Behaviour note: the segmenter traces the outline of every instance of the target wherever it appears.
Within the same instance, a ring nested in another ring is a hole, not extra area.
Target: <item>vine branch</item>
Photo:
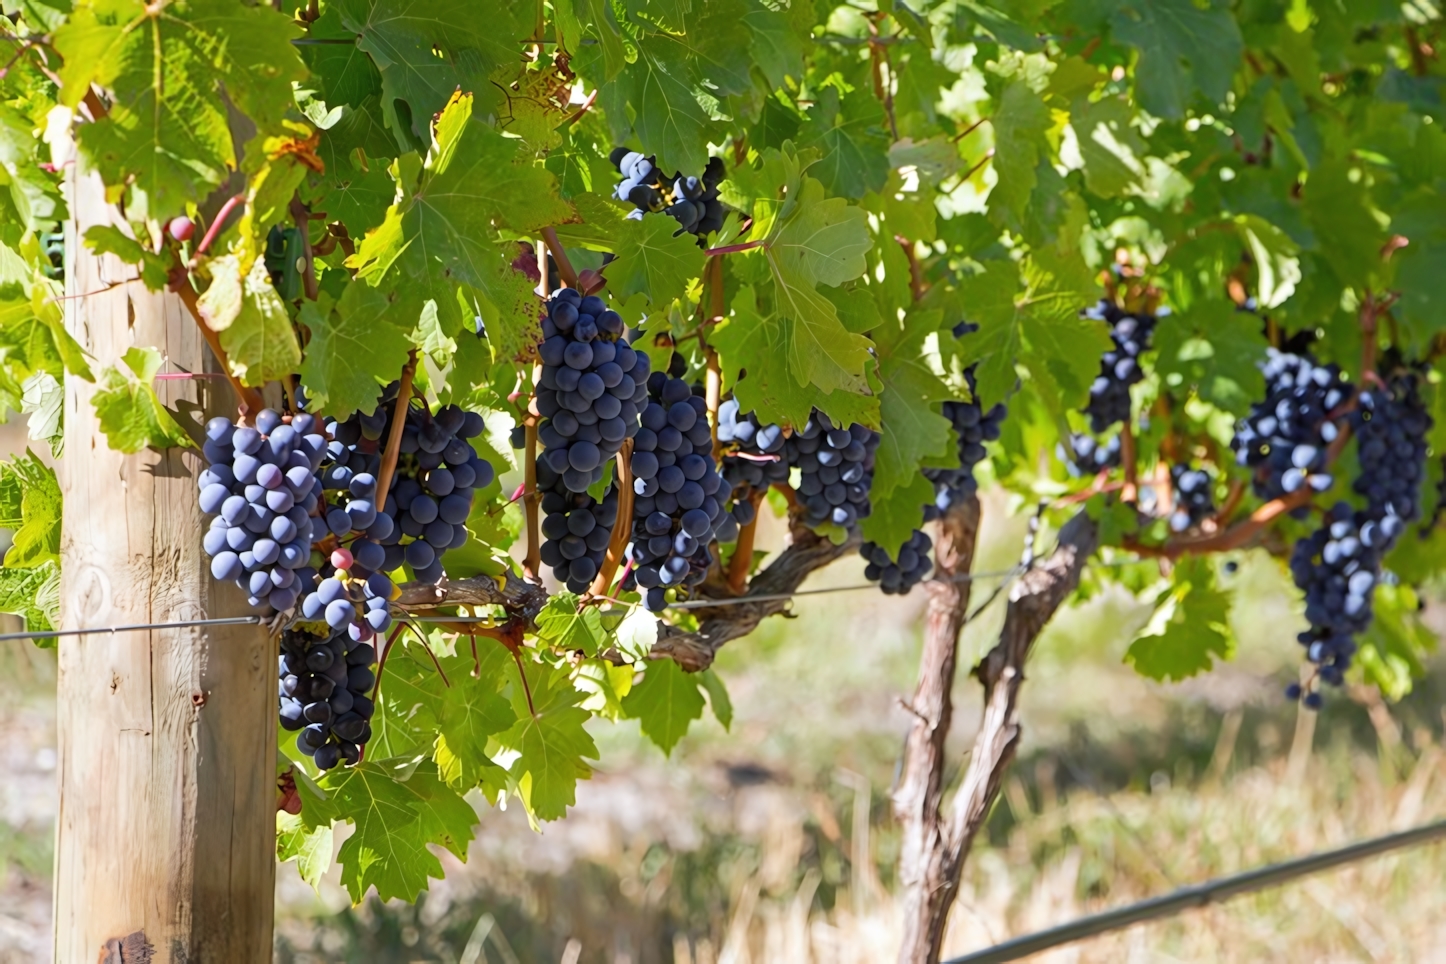
[[[412,349],[401,373],[397,397],[394,407],[392,426],[387,441],[378,479],[378,496],[384,505],[387,497],[398,460],[408,407],[410,402],[418,355],[417,349]]]

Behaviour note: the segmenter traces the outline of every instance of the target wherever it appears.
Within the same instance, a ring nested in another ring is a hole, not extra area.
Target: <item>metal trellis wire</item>
[[[1170,893],[1003,942],[987,949],[947,960],[942,964],[996,964],[1020,959],[1052,948],[1229,899],[1233,897],[1277,886],[1301,877],[1401,849],[1430,843],[1446,837],[1446,820],[1331,850],[1182,888]]]

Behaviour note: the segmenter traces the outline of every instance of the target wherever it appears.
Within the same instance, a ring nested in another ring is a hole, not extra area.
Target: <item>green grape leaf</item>
[[[301,359],[301,350],[287,307],[271,282],[264,260],[257,258],[243,277],[241,259],[234,253],[216,258],[212,263],[213,282],[198,300],[205,322],[219,334],[233,374],[245,384],[256,385],[283,378],[296,371]]]
[[[576,0],[576,10],[586,28],[594,35],[601,50],[604,67],[602,81],[611,82],[627,66],[626,53],[618,26],[614,18],[612,6],[605,0]]]
[[[1185,679],[1212,668],[1216,659],[1228,660],[1234,657],[1235,640],[1229,625],[1230,598],[1216,587],[1213,561],[1191,555],[1177,563],[1172,584],[1157,595],[1155,611],[1148,626],[1130,645],[1123,659],[1141,674],[1157,681]]]
[[[803,57],[806,34],[801,34],[790,21],[788,12],[773,9],[758,0],[754,1],[743,19],[753,34],[749,50],[757,67],[766,78],[771,88],[776,89],[784,86],[786,78],[802,78],[804,71]]]
[[[861,197],[868,192],[882,190],[889,171],[888,151],[890,142],[883,107],[868,89],[859,88],[842,98],[837,87],[830,85],[822,89],[815,104],[809,109],[808,118],[800,131],[801,147],[818,149],[820,157],[808,170],[833,194],[848,197]]]
[[[24,621],[25,629],[43,632],[58,628],[60,621],[60,568],[57,560],[48,560],[35,566],[26,568],[0,567],[0,611],[19,615]],[[37,645],[54,646],[54,640],[37,640]]]
[[[489,109],[501,99],[501,91],[488,80],[490,72],[502,65],[515,62],[526,30],[518,24],[508,4],[489,5],[484,16],[466,0],[345,0],[340,4],[341,24],[357,36],[357,46],[370,56],[381,76],[383,109],[389,128],[409,131],[419,142],[426,143],[432,118],[443,109],[458,90],[474,93]]]
[[[1352,161],[1333,159],[1317,166],[1311,173],[1303,193],[1305,214],[1319,241],[1319,255],[1325,260],[1342,285],[1359,288],[1366,286],[1380,260],[1379,254],[1387,235],[1372,210],[1367,186],[1352,178]]]
[[[412,344],[407,334],[416,320],[398,306],[395,294],[380,290],[360,281],[350,281],[334,307],[325,292],[317,302],[303,303],[300,320],[310,332],[305,358],[299,369],[301,382],[315,405],[343,418],[355,411],[373,411],[380,397],[382,385],[396,378],[406,363]]]
[[[309,827],[302,816],[277,811],[277,859],[283,862],[296,861],[299,877],[315,889],[319,889],[321,878],[331,866],[333,849],[333,828],[329,823],[323,826]]]
[[[702,687],[707,693],[709,705],[715,717],[725,730],[730,730],[733,717],[733,707],[727,689],[721,678],[713,669],[709,668],[697,674]]]
[[[923,526],[924,507],[935,500],[934,485],[920,473],[915,473],[912,477],[895,487],[886,498],[872,500],[873,512],[859,524],[865,540],[879,545],[892,555],[910,538],[914,530]]]
[[[535,620],[539,640],[559,649],[581,651],[587,657],[595,657],[608,641],[608,634],[602,624],[600,613],[596,607],[588,606],[579,610],[577,596],[569,592],[560,592],[550,598]]]
[[[463,858],[476,815],[457,793],[447,787],[425,763],[404,779],[395,761],[369,761],[330,772],[322,784],[335,802],[341,817],[355,825],[355,831],[343,844],[337,856],[342,866],[342,882],[355,903],[374,887],[380,899],[400,898],[412,902],[427,886],[428,877],[443,877],[442,865],[426,844],[437,843]]]
[[[331,108],[341,106],[360,107],[368,98],[381,96],[382,90],[381,76],[368,54],[355,42],[357,36],[343,24],[341,4],[328,4],[308,29],[308,39],[327,42],[307,44],[300,49],[310,71],[308,86],[315,85],[320,98]]]
[[[625,219],[617,205],[595,194],[581,194],[572,199],[584,223],[558,226],[558,235],[563,242],[602,248],[613,251],[617,257],[605,267],[610,289],[617,298],[627,299],[638,293],[644,294],[653,306],[660,307],[683,295],[690,281],[702,273],[706,259],[692,236],[685,233],[674,237],[678,222],[664,214],[652,214],[639,219]]]
[[[112,449],[130,454],[145,448],[194,447],[193,441],[159,400],[153,386],[154,378],[164,363],[160,352],[150,348],[132,347],[121,357],[128,371],[112,366],[103,371],[93,402],[100,427]]]
[[[632,94],[628,101],[635,109],[634,128],[639,139],[657,158],[657,163],[662,169],[702,175],[708,159],[706,147],[713,124],[692,92],[684,60],[675,46],[653,36],[637,44],[638,59],[630,68]]]
[[[521,799],[537,820],[560,819],[575,802],[576,782],[590,776],[591,768],[586,761],[598,757],[597,746],[584,727],[591,714],[578,706],[587,694],[575,688],[564,669],[535,665],[528,668],[527,687],[513,685],[512,703],[520,721],[496,739],[501,745],[520,754],[508,769],[515,779]]]
[[[1135,72],[1135,93],[1142,107],[1151,114],[1171,121],[1182,118],[1197,89],[1217,105],[1225,99],[1243,52],[1243,39],[1227,2],[1214,0],[1198,4],[1190,0],[1127,0],[1110,16],[1115,38],[1139,52]]]
[[[1051,126],[1049,110],[1040,96],[1034,92],[1024,80],[1014,79],[1005,88],[990,122],[994,137],[993,167],[998,179],[989,198],[991,208],[996,207],[996,201],[1017,218],[1022,218],[1037,181],[1036,170],[1040,157],[1048,152],[1046,133]]]
[[[1426,675],[1426,662],[1437,647],[1437,637],[1422,621],[1419,614],[1420,605],[1418,592],[1408,585],[1392,585],[1384,582],[1376,584],[1372,600],[1373,620],[1360,639],[1360,647],[1357,658],[1367,680],[1377,686],[1388,699],[1396,701],[1409,694],[1416,678]]]
[[[887,499],[894,489],[918,476],[920,462],[929,457],[943,455],[949,450],[951,423],[938,411],[938,404],[953,396],[948,388],[929,366],[923,353],[925,341],[939,330],[942,319],[941,311],[932,310],[908,315],[903,325],[885,324],[874,333],[880,360],[879,373],[887,389],[880,394],[881,416],[881,441],[875,457],[875,473],[869,496],[875,503]]]
[[[880,401],[876,395],[863,396],[843,391],[824,393],[815,386],[799,384],[791,372],[789,357],[789,325],[772,314],[765,316],[760,313],[755,288],[745,285],[738,288],[732,304],[731,314],[710,332],[710,344],[719,353],[721,369],[743,411],[753,411],[763,423],[802,426],[816,406],[844,424],[856,422],[872,426],[880,425]],[[746,369],[746,377],[739,378],[739,373]]]
[[[22,385],[21,413],[27,417],[27,437],[34,441],[44,441],[49,445],[54,456],[60,458],[63,448],[63,416],[64,386],[55,376],[46,371],[39,371],[30,376]]]
[[[801,191],[790,201],[764,247],[773,283],[775,308],[784,321],[789,367],[798,383],[816,385],[826,393],[841,390],[858,394],[871,393],[864,373],[870,359],[868,338],[846,331],[832,302],[817,290],[818,283],[835,286],[861,276],[866,266],[864,255],[872,245],[865,212],[840,198],[824,199],[822,184],[811,178],[803,178]]]
[[[1446,197],[1433,190],[1412,193],[1406,210],[1391,223],[1392,231],[1406,238],[1409,242],[1405,248],[1394,253],[1392,259],[1396,264],[1396,287],[1401,293],[1399,307],[1404,329],[1415,345],[1426,345],[1433,334],[1446,329],[1446,299],[1442,296],[1440,280],[1446,276]]]
[[[1131,124],[1134,114],[1129,104],[1120,97],[1106,97],[1094,102],[1082,97],[1072,104],[1070,123],[1076,135],[1088,190],[1102,197],[1117,197],[1137,190],[1147,173],[1144,160],[1148,145]]]
[[[1088,388],[1098,372],[1099,358],[1111,345],[1106,326],[1078,316],[1080,308],[1093,302],[1097,288],[1081,263],[1057,258],[1043,251],[1018,266],[1008,261],[988,261],[983,272],[960,282],[960,300],[966,319],[981,324],[980,332],[959,342],[967,357],[962,364],[978,363],[978,395],[986,406],[1003,399],[1013,391],[1017,377],[1016,364],[1021,362],[1037,374],[1050,374],[1066,394],[1064,404],[1078,408],[1087,397]]]
[[[1253,402],[1263,396],[1264,379],[1258,366],[1268,346],[1258,315],[1238,310],[1233,303],[1222,297],[1194,302],[1186,312],[1160,318],[1153,337],[1157,350],[1156,371],[1168,386],[1187,385],[1196,387],[1202,398],[1220,408],[1239,416],[1245,415]]]
[[[623,702],[623,710],[629,718],[638,719],[643,733],[668,755],[686,733],[692,721],[702,718],[705,701],[699,677],[686,673],[672,660],[663,659],[649,662],[641,683],[634,686]]]
[[[96,225],[86,230],[85,243],[99,254],[114,254],[126,262],[138,266],[144,283],[149,290],[158,291],[165,287],[168,281],[168,265],[160,256],[152,252],[117,227],[109,225]]]
[[[265,4],[250,6],[225,0],[195,0],[185,5],[148,5],[136,0],[81,3],[55,35],[54,44],[65,60],[61,72],[63,104],[75,108],[95,84],[114,93],[108,114],[79,128],[78,137],[109,186],[133,182],[147,194],[153,213],[179,211],[186,200],[197,200],[223,180],[236,161],[225,101],[217,93],[223,85],[232,103],[264,131],[279,125],[293,105],[292,83],[306,77],[305,67],[290,41],[302,34],[289,17]]]

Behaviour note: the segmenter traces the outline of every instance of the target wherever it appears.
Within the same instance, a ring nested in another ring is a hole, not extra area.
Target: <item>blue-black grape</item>
[[[925,520],[930,520],[956,503],[976,494],[978,486],[973,470],[988,457],[984,444],[999,439],[1008,407],[1000,401],[985,410],[978,399],[975,367],[971,366],[963,373],[972,398],[968,401],[944,401],[940,413],[949,419],[958,438],[959,467],[945,469],[925,468],[922,473],[935,484],[936,497],[934,505],[926,509]],[[953,333],[956,338],[975,332],[979,326],[966,322],[954,325]]]
[[[711,157],[701,177],[686,176],[676,172],[669,178],[657,166],[655,157],[648,157],[624,147],[618,147],[611,152],[610,159],[623,177],[614,190],[614,197],[634,205],[635,210],[627,214],[630,219],[639,219],[648,213],[664,213],[673,217],[680,225],[675,234],[690,233],[698,236],[700,246],[706,246],[705,236],[722,228],[726,212],[719,196],[718,185],[724,178],[726,171],[721,158]]]
[[[1266,380],[1266,395],[1239,425],[1231,444],[1239,463],[1253,469],[1252,486],[1261,499],[1275,499],[1307,486],[1315,492],[1325,492],[1334,482],[1327,468],[1327,450],[1340,431],[1330,414],[1352,396],[1352,386],[1337,366],[1316,364],[1309,356],[1286,353],[1270,348],[1261,368]]]
[[[1371,624],[1374,589],[1386,576],[1382,562],[1408,525],[1421,516],[1420,487],[1425,476],[1426,438],[1433,424],[1417,389],[1417,375],[1407,371],[1393,375],[1385,386],[1362,390],[1350,418],[1357,437],[1359,472],[1353,487],[1366,503],[1361,509],[1342,502],[1332,507],[1320,529],[1296,542],[1291,561],[1292,577],[1305,594],[1308,629],[1298,637],[1323,684],[1340,685],[1358,647],[1354,638]],[[1320,694],[1297,686],[1288,692],[1312,708],[1320,706]]]
[[[650,358],[621,339],[624,329],[621,317],[596,296],[583,296],[573,288],[554,291],[542,327],[544,339],[538,350],[543,363],[534,401],[542,418],[538,427],[537,483],[543,512],[541,559],[572,592],[584,592],[602,566],[618,512],[616,486],[610,486],[600,502],[586,492],[603,477],[605,463],[616,456],[626,440],[639,434],[639,408],[646,402]]]
[[[753,412],[741,413],[737,399],[727,399],[720,404],[718,414],[718,439],[722,452],[721,474],[732,490],[733,503],[729,517],[722,520],[716,532],[719,542],[726,543],[736,540],[739,528],[752,522],[756,515],[755,503],[771,486],[788,483],[792,463],[789,458],[797,452],[780,425],[760,423]]]
[[[376,648],[369,642],[353,640],[344,630],[328,630],[321,634],[295,627],[282,633],[279,662],[279,712],[281,728],[297,733],[297,747],[325,771],[343,762],[354,764],[360,759],[361,749],[371,738],[370,721],[375,710],[370,694],[376,678],[371,668],[376,659]]]
[[[315,475],[328,449],[314,417],[305,413],[285,417],[267,408],[257,415],[254,427],[234,425],[228,418],[216,418],[208,421],[203,452],[210,465],[198,477],[200,507],[205,513],[215,515],[202,545],[211,558],[211,572],[216,578],[230,580],[248,593],[248,603],[266,614],[289,611],[314,584],[317,572],[310,566],[312,543],[325,533],[321,507],[322,482]]]
[[[1177,464],[1170,467],[1175,503],[1169,518],[1169,526],[1173,532],[1183,532],[1200,524],[1215,513],[1213,493],[1213,480],[1209,472],[1203,469],[1193,469],[1183,464]]]
[[[641,591],[645,608],[655,612],[664,608],[669,587],[683,592],[703,581],[713,560],[709,545],[716,539],[716,527],[729,516],[725,508],[732,489],[717,471],[705,401],[685,381],[662,372],[653,372],[646,383],[649,401],[641,416],[642,427],[637,436],[630,467],[635,481],[631,540],[626,551],[631,567],[623,582],[623,589]]]
[[[1102,356],[1099,374],[1090,387],[1090,399],[1082,411],[1089,419],[1091,432],[1097,437],[1116,425],[1126,422],[1131,418],[1131,387],[1144,378],[1140,357],[1151,348],[1152,334],[1159,317],[1141,313],[1130,313],[1109,300],[1101,300],[1098,304],[1081,312],[1083,317],[1105,322],[1109,325],[1113,348]],[[1093,474],[1113,468],[1120,463],[1121,445],[1117,435],[1102,443],[1091,435],[1075,434],[1070,439],[1069,461],[1082,473]]]
[[[864,575],[870,580],[879,582],[881,590],[886,594],[906,594],[930,572],[933,566],[930,557],[932,542],[928,535],[917,528],[900,548],[897,554],[891,556],[883,547],[871,542],[865,542],[860,549],[860,554],[867,562]]]
[[[789,441],[791,452],[789,461],[800,469],[798,495],[802,504],[804,522],[813,527],[833,525],[850,528],[871,514],[872,506],[869,495],[873,478],[874,456],[880,440],[880,434],[856,422],[846,427],[837,425],[825,414],[815,410],[801,429],[797,430]]]

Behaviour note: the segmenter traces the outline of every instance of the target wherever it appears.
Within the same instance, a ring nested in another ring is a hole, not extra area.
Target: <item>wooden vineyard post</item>
[[[63,637],[59,643],[59,780],[55,896],[55,961],[60,964],[132,961],[262,964],[271,960],[275,868],[276,756],[276,653],[263,626],[234,625]],[[62,626],[71,629],[248,615],[242,592],[212,579],[200,541],[208,521],[198,509],[195,477],[204,462],[198,449],[144,450],[130,457],[109,448],[91,406],[96,386],[68,375],[65,399],[65,447],[59,474],[64,497],[62,552]],[[178,296],[149,291],[117,256],[97,256],[79,240],[91,225],[123,223],[95,177],[70,166],[66,326],[91,356],[96,375],[134,345],[159,348],[172,372],[216,372],[215,360]],[[212,414],[235,414],[236,400],[224,377],[157,381],[161,399],[187,426],[200,427]]]

